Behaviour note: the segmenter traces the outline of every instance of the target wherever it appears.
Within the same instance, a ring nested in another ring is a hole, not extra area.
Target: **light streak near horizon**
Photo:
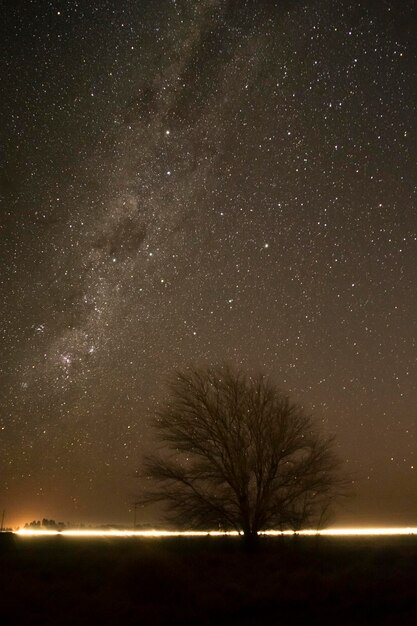
[[[88,537],[112,537],[117,538],[132,537],[153,538],[176,537],[226,537],[224,536],[236,537],[243,536],[237,531],[179,531],[157,530],[96,530],[92,529],[72,530],[50,530],[20,529],[12,533],[24,537],[49,536]],[[396,527],[388,528],[339,528],[318,530],[312,529],[306,529],[298,531],[287,530],[283,531],[273,530],[261,531],[258,535],[267,536],[292,536],[296,535],[305,536],[327,536],[331,537],[354,536],[394,536],[417,535],[417,527]]]

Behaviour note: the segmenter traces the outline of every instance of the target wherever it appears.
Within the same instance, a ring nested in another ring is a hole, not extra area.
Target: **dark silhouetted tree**
[[[343,492],[345,483],[340,473],[340,463],[335,454],[333,438],[320,433],[311,417],[279,391],[268,379],[262,376],[250,377],[225,365],[216,368],[190,369],[176,374],[170,384],[170,395],[156,416],[154,424],[161,447],[158,454],[147,458],[145,474],[154,483],[142,500],[147,503],[162,501],[167,505],[169,519],[182,527],[189,528],[235,530],[242,532],[249,543],[254,541],[259,531],[269,529],[299,529],[303,526],[315,527],[336,497]]]

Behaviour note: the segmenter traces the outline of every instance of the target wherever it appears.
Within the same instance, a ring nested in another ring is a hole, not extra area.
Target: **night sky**
[[[6,526],[45,517],[76,523],[133,523],[132,503],[143,487],[133,474],[154,446],[149,425],[153,412],[164,396],[164,382],[174,368],[230,361],[248,371],[262,371],[316,416],[325,430],[336,433],[339,454],[354,477],[355,498],[346,501],[336,520],[339,525],[415,525],[417,516],[417,216],[415,201],[415,59],[414,2],[339,0],[106,0],[38,1],[2,2],[1,36],[0,225],[0,509],[6,509]],[[151,510],[140,513],[139,522],[161,521]]]

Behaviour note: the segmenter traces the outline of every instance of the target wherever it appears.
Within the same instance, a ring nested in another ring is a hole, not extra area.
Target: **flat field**
[[[247,625],[369,625],[417,626],[417,537],[339,538],[312,537],[282,538],[261,538],[259,549],[253,553],[245,552],[237,538],[128,538],[96,539],[60,537],[25,538],[3,533],[0,538],[0,626],[35,625],[129,625],[152,626],[186,624],[198,626]]]

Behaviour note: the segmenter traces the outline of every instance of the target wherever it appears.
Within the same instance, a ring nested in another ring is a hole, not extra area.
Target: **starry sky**
[[[348,525],[415,525],[417,514],[417,216],[415,200],[415,37],[411,25],[416,12],[413,2],[337,0],[29,0],[2,3],[0,176],[0,509],[6,509],[5,523],[11,525],[43,517],[86,523],[133,523],[132,503],[142,488],[134,473],[154,445],[150,425],[153,412],[164,397],[166,377],[176,368],[229,361],[248,371],[262,371],[318,418],[324,429],[336,434],[338,450],[354,480],[355,496],[339,510],[336,523]],[[151,510],[141,512],[139,522],[159,521]]]

